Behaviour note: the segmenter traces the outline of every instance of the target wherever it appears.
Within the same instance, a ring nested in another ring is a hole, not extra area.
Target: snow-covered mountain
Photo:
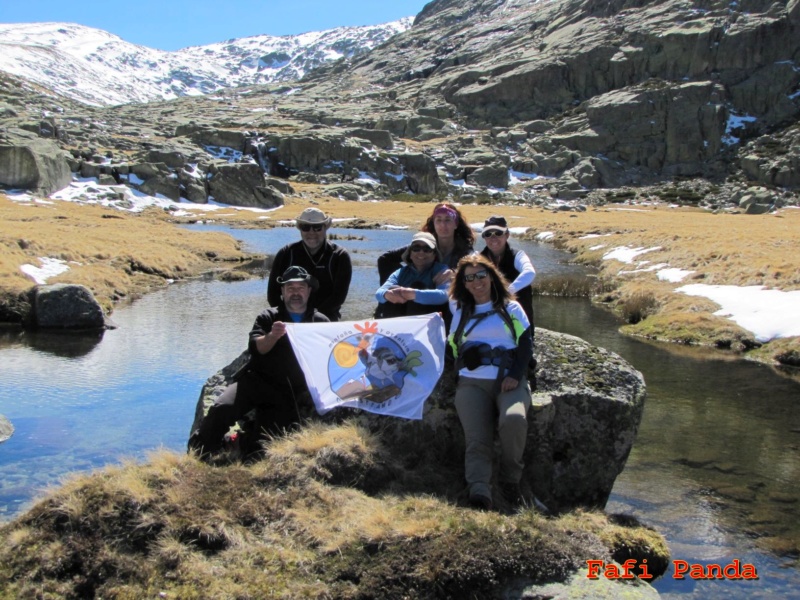
[[[129,43],[105,31],[70,23],[0,24],[0,70],[32,81],[86,104],[109,105],[170,99],[180,96],[208,94],[222,88],[296,80],[323,63],[364,53],[411,26],[413,17],[375,26],[345,27],[290,36],[261,35],[168,52]]]

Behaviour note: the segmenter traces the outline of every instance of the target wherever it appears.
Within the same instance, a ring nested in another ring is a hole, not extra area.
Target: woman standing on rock
[[[469,488],[469,503],[475,507],[489,509],[493,506],[491,482],[495,428],[499,434],[501,448],[500,467],[497,479],[504,500],[513,506],[521,503],[520,482],[523,471],[522,459],[527,435],[527,412],[531,402],[526,370],[532,354],[531,326],[523,309],[508,289],[508,283],[492,262],[484,256],[473,254],[459,260],[450,291],[450,307],[453,317],[449,345],[455,357],[458,378],[454,403],[465,434],[465,475]]]

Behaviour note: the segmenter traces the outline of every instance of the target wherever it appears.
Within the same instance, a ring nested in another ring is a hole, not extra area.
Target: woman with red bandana
[[[453,270],[461,258],[473,253],[474,234],[457,207],[448,202],[443,202],[436,205],[433,211],[421,228],[422,231],[432,234],[436,240],[438,250],[442,256],[442,262]],[[401,266],[402,257],[408,247],[403,247],[386,252],[378,258],[379,281],[382,285],[389,276]]]
[[[421,231],[430,233],[436,241],[438,251],[441,256],[441,262],[449,268],[437,274],[433,281],[435,286],[449,285],[452,278],[454,268],[463,257],[474,253],[474,234],[457,207],[448,202],[443,202],[436,205],[431,214],[423,225]],[[402,258],[407,251],[407,246],[386,252],[378,258],[377,264],[379,273],[380,284],[384,285],[387,279],[402,266]],[[445,321],[446,330],[449,331],[451,314],[445,309],[442,314]]]

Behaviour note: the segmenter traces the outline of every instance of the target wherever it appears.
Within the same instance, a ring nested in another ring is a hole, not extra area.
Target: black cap
[[[505,232],[508,229],[506,219],[501,216],[491,216],[485,220],[483,230],[497,229]]]
[[[277,282],[282,285],[292,282],[303,282],[309,285],[313,291],[318,288],[318,281],[303,268],[299,266],[290,266],[284,271],[283,275],[277,278]]]

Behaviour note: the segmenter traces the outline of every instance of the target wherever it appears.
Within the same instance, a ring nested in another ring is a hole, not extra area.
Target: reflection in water
[[[728,598],[789,597],[800,585],[797,566],[764,550],[797,556],[798,469],[800,464],[800,416],[795,407],[800,386],[760,366],[729,360],[726,354],[705,352],[693,357],[618,335],[618,320],[585,300],[539,297],[534,300],[538,326],[579,336],[622,355],[645,375],[649,391],[643,421],[626,470],[618,478],[608,510],[635,514],[667,536],[673,556],[692,562],[728,562],[734,558],[756,564],[761,578],[758,582],[673,580],[669,574],[655,584],[664,597]],[[149,295],[113,313],[119,329],[107,331],[99,343],[86,344],[81,352],[56,347],[69,337],[22,333],[0,335],[0,355],[4,376],[0,384],[0,412],[15,424],[15,435],[0,446],[0,518],[10,518],[19,513],[38,489],[57,484],[65,472],[89,470],[131,456],[142,459],[149,450],[163,447],[183,452],[200,388],[208,376],[237,357],[245,347],[250,326],[266,300],[266,279],[241,282],[199,281],[177,284]],[[355,279],[343,311],[344,319],[360,319],[372,312],[378,279],[374,261],[381,251],[407,243],[411,232],[342,230],[353,237],[339,242],[352,252]],[[253,252],[271,252],[297,237],[296,229],[232,231]],[[564,263],[564,255],[547,246],[518,242],[530,255],[540,275],[581,271]]]
[[[78,358],[91,352],[102,340],[106,330],[73,332],[54,330],[39,330],[24,332],[24,342],[37,351],[49,353],[66,358]]]
[[[625,469],[617,481],[607,510],[637,515],[666,535],[674,558],[695,562],[726,564],[736,558],[756,564],[762,577],[758,583],[737,581],[701,582],[672,580],[671,573],[655,585],[663,595],[683,593],[694,587],[699,597],[785,597],[787,581],[800,585],[796,562],[800,545],[800,525],[795,517],[800,504],[800,413],[795,409],[800,387],[797,382],[780,376],[763,366],[732,359],[730,354],[646,343],[616,334],[620,322],[614,316],[582,299],[536,298],[537,317],[541,326],[574,334],[622,355],[646,376],[648,397],[637,440]],[[793,565],[789,571],[780,571],[780,565]]]

